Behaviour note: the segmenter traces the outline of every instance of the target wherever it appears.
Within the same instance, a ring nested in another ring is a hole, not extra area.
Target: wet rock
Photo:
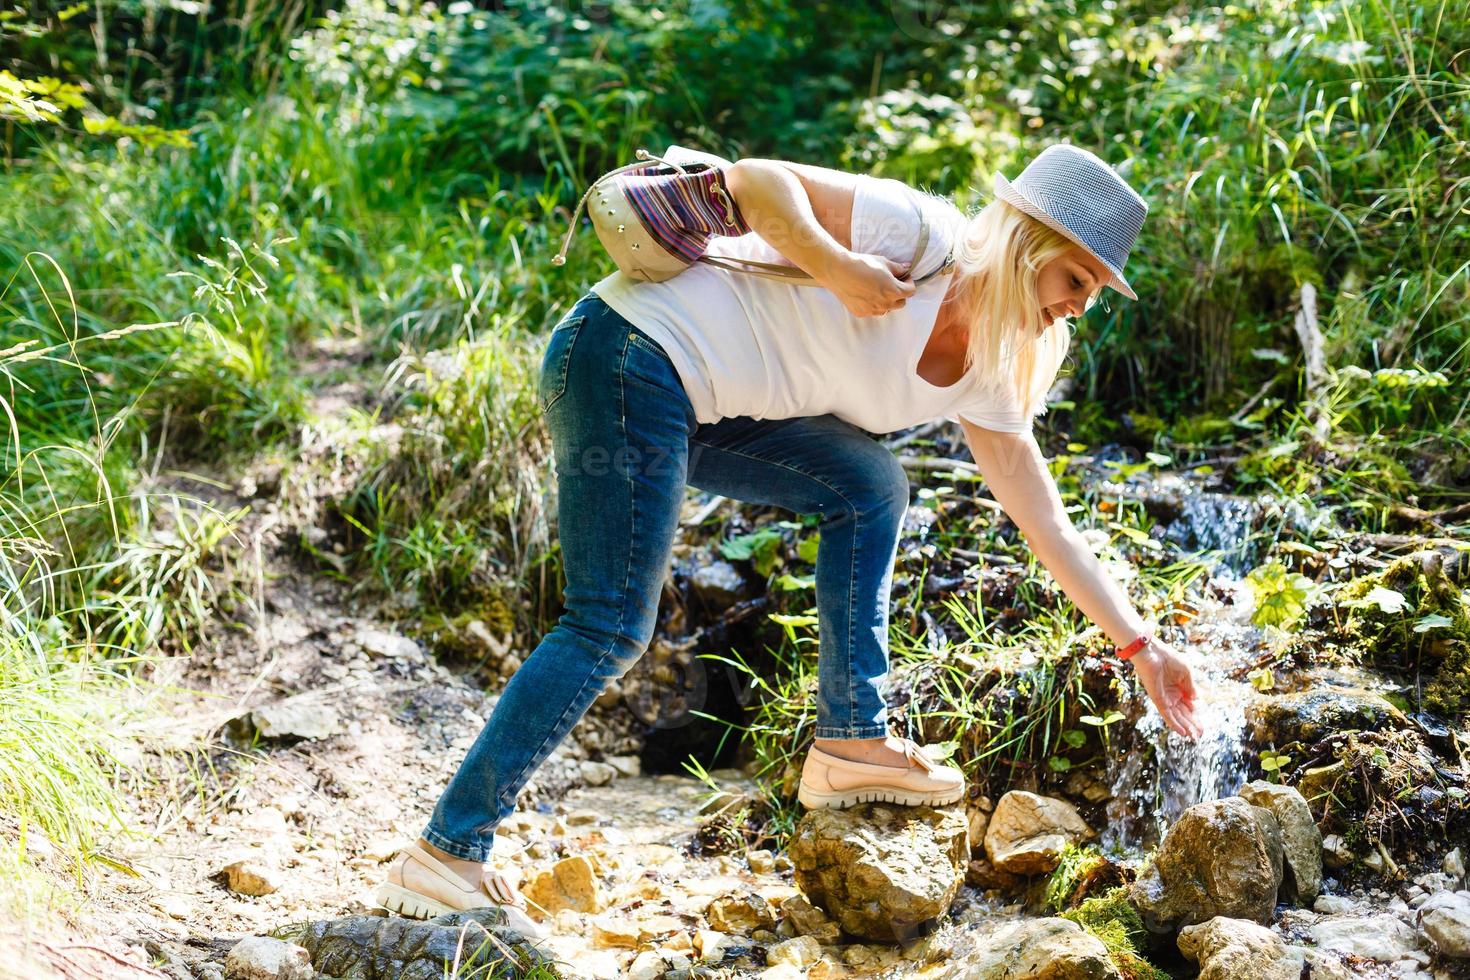
[[[1336,834],[1328,834],[1323,839],[1323,860],[1326,867],[1334,869],[1341,869],[1350,866],[1354,857],[1343,838]]]
[[[796,935],[809,936],[824,944],[835,944],[841,937],[841,928],[826,912],[812,904],[805,896],[798,895],[787,899],[781,906],[782,925],[790,924]]]
[[[710,559],[694,569],[690,576],[690,583],[695,592],[712,612],[722,612],[749,597],[749,587],[738,569],[727,561],[716,559]]]
[[[1151,932],[1164,932],[1174,927],[1195,924],[1220,916],[1270,922],[1283,874],[1283,849],[1281,828],[1271,813],[1236,796],[1190,806],[1167,833],[1154,861],[1130,887],[1129,896]]]
[[[822,951],[820,945],[814,938],[807,936],[800,936],[779,943],[767,949],[767,961],[771,966],[787,964],[800,969],[805,968],[820,959]]]
[[[1466,863],[1461,847],[1456,847],[1445,856],[1442,865],[1442,869],[1444,873],[1459,879],[1463,882],[1467,875]]]
[[[1290,952],[1285,942],[1272,931],[1256,923],[1234,918],[1216,917],[1205,922],[1183,928],[1178,938],[1178,947],[1185,956],[1199,964],[1200,970],[1198,980],[1237,980],[1248,977],[1254,980],[1299,980],[1302,971],[1300,960]]]
[[[869,802],[843,810],[825,809],[808,811],[799,822],[787,851],[794,864],[796,884],[812,903],[825,909],[848,934],[869,939],[891,941],[913,935],[922,925],[947,913],[963,881],[968,857],[967,822],[962,808],[903,807]]]
[[[313,980],[315,974],[309,952],[303,947],[270,937],[252,937],[239,941],[226,956],[224,974],[230,980]]]
[[[1309,744],[1336,732],[1345,730],[1374,731],[1405,728],[1409,724],[1402,712],[1381,696],[1364,691],[1335,688],[1324,688],[1260,698],[1247,707],[1247,718],[1252,739],[1257,745],[1282,747],[1293,742]]]
[[[1419,910],[1420,930],[1440,954],[1448,958],[1461,959],[1470,958],[1470,892],[1441,892],[1431,897]]]
[[[986,807],[971,805],[966,809],[968,824],[968,840],[972,853],[978,851],[983,854],[984,841],[993,807]]]
[[[1108,980],[1118,980],[1121,976],[1102,942],[1075,923],[1062,918],[1044,918],[1021,922],[1000,932],[984,943],[985,951],[963,957],[946,976],[955,980]]]
[[[1381,914],[1365,917],[1338,915],[1328,916],[1311,926],[1309,931],[1312,939],[1320,948],[1350,956],[1358,956],[1384,963],[1391,963],[1409,957],[1419,949],[1415,931],[1393,914]]]
[[[1011,791],[1001,798],[989,820],[984,840],[986,854],[993,867],[1003,872],[1028,875],[1047,873],[1057,868],[1061,852],[1068,843],[1076,843],[1091,836],[1091,830],[1072,805],[1063,801],[1023,791]]]
[[[256,708],[231,725],[238,733],[247,734],[252,731],[265,739],[297,739],[310,740],[330,737],[340,733],[342,729],[340,716],[336,708],[323,702],[318,695],[309,693],[288,698],[277,703]]]
[[[629,755],[605,756],[604,762],[612,767],[619,776],[627,778],[633,778],[639,776],[641,772],[641,761],[638,756]]]
[[[968,864],[965,877],[966,883],[984,892],[993,891],[1008,894],[1017,892],[1023,888],[1027,880],[1024,876],[1016,875],[997,870],[986,860],[971,860]]]
[[[549,968],[551,956],[505,924],[507,914],[502,909],[489,907],[445,915],[423,922],[401,918],[361,915],[304,924],[288,929],[286,938],[307,949],[318,974],[355,980],[443,980],[446,963],[458,961],[464,975],[493,974],[497,966],[508,965],[504,949],[527,970],[539,964]]]
[[[576,855],[557,862],[551,867],[532,876],[522,890],[524,895],[552,915],[565,909],[588,913],[601,912],[609,904],[591,861],[586,855]],[[532,914],[539,915],[533,907]]]
[[[1087,772],[1075,770],[1068,777],[1064,789],[1066,794],[1074,798],[1080,798],[1090,803],[1097,804],[1112,798],[1112,791],[1106,784]]]
[[[713,900],[705,910],[705,917],[711,928],[719,932],[740,935],[748,935],[759,929],[774,929],[777,923],[775,911],[766,899],[751,891],[747,891],[719,897]]]
[[[258,897],[272,894],[279,890],[283,882],[283,876],[275,862],[265,855],[242,858],[224,867],[219,873],[229,891],[243,896]]]
[[[1238,795],[1250,803],[1268,810],[1275,816],[1282,832],[1284,868],[1282,897],[1304,907],[1310,907],[1320,892],[1323,866],[1323,840],[1306,801],[1298,791],[1290,787],[1255,780],[1243,787]]]

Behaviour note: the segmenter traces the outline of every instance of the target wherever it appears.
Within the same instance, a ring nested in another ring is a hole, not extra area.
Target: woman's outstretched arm
[[[966,438],[981,474],[997,501],[1023,534],[1028,545],[1072,601],[1120,647],[1149,630],[1119,585],[1111,578],[1066,515],[1060,496],[1032,433],[997,432],[962,422]],[[1195,693],[1192,675],[1185,661],[1167,644],[1156,639],[1131,658],[1145,689],[1167,725],[1181,735],[1198,736],[1201,730],[1194,716]]]
[[[896,277],[905,270],[900,263],[879,255],[858,254],[851,251],[850,228],[856,177],[841,171],[761,158],[742,158],[725,171],[726,187],[752,230],[777,251],[839,297],[850,312],[859,317],[879,316],[903,305],[916,286]]]

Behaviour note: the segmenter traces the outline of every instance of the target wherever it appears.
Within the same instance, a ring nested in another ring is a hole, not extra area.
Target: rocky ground
[[[546,914],[552,938],[534,950],[487,913],[420,925],[380,914],[370,898],[396,848],[417,834],[444,784],[494,705],[494,691],[520,659],[480,623],[459,622],[455,649],[479,645],[464,666],[439,661],[384,604],[366,605],[343,583],[302,561],[300,537],[331,553],[318,508],[347,478],[330,431],[305,437],[309,491],[269,462],[212,490],[217,507],[252,506],[236,533],[240,597],[229,625],[175,666],[172,748],[146,761],[130,820],[140,833],[112,843],[66,933],[30,935],[0,928],[0,958],[20,976],[273,980],[337,977],[376,980],[487,976],[507,960],[565,977],[746,977],[1123,978],[1158,976],[1140,956],[1178,976],[1438,979],[1468,975],[1470,922],[1463,836],[1469,735],[1390,701],[1404,685],[1348,662],[1320,663],[1304,646],[1349,643],[1326,620],[1303,632],[1283,664],[1228,584],[1211,582],[1194,595],[1181,637],[1207,654],[1212,739],[1191,746],[1171,739],[1124,685],[1106,686],[1122,723],[1105,766],[1068,774],[1027,772],[994,793],[939,810],[875,804],[802,816],[783,854],[751,841],[745,818],[761,805],[742,753],[702,781],[679,770],[681,733],[659,728],[660,709],[681,697],[668,680],[704,638],[727,642],[767,600],[751,588],[752,576],[697,542],[680,548],[669,610],[647,664],[600,700],[536,776],[497,839],[497,861]],[[1213,501],[1161,479],[1143,497],[1169,539],[1191,548],[1249,530],[1253,514],[1235,497]],[[992,599],[1016,588],[1015,562],[977,554],[948,578],[923,536],[944,508],[914,507],[906,555],[927,549],[925,599],[976,588]],[[1413,565],[1431,586],[1465,571],[1442,557]],[[1457,698],[1452,652],[1431,650],[1442,693]],[[1260,752],[1281,753],[1280,774],[1303,792],[1261,780]],[[1283,668],[1265,684],[1251,668],[1273,658]],[[720,502],[690,499],[692,525]],[[1349,615],[1356,642],[1381,636]],[[322,397],[348,403],[359,394],[327,390]],[[896,587],[910,587],[903,555]]]

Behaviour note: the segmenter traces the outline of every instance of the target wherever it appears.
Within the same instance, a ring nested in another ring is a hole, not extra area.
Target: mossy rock
[[[1470,585],[1470,552],[1426,550],[1396,560],[1380,572],[1354,580],[1340,591],[1337,605],[1346,613],[1341,631],[1346,642],[1360,650],[1364,658],[1378,668],[1397,671],[1423,681],[1421,708],[1448,718],[1460,718],[1470,711],[1470,601],[1464,593]]]
[[[357,915],[331,920],[303,923],[278,930],[276,937],[304,946],[311,955],[314,968],[322,974],[344,980],[439,980],[448,974],[450,964],[458,963],[463,976],[516,976],[533,971],[554,977],[553,957],[538,944],[507,926],[503,909],[488,907],[444,915],[424,922],[395,917]]]
[[[1246,709],[1252,742],[1259,747],[1283,748],[1294,743],[1314,743],[1327,736],[1340,731],[1373,731],[1403,729],[1409,722],[1400,710],[1383,697],[1366,691],[1327,688],[1258,698]]]

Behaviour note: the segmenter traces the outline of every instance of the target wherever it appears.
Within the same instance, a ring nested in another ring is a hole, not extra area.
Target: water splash
[[[1187,632],[1186,642],[1177,646],[1191,658],[1197,686],[1196,713],[1205,731],[1197,742],[1169,733],[1152,705],[1144,705],[1135,732],[1133,750],[1116,755],[1107,775],[1113,798],[1107,803],[1108,826],[1101,839],[1106,849],[1130,853],[1155,844],[1186,809],[1197,803],[1236,794],[1247,778],[1250,760],[1245,746],[1246,708],[1255,695],[1249,684],[1236,680],[1231,674],[1258,654],[1264,641],[1260,631],[1249,623],[1250,602],[1241,582],[1227,576],[1212,579],[1206,594],[1224,593],[1233,600],[1228,604],[1216,600],[1203,603]]]

